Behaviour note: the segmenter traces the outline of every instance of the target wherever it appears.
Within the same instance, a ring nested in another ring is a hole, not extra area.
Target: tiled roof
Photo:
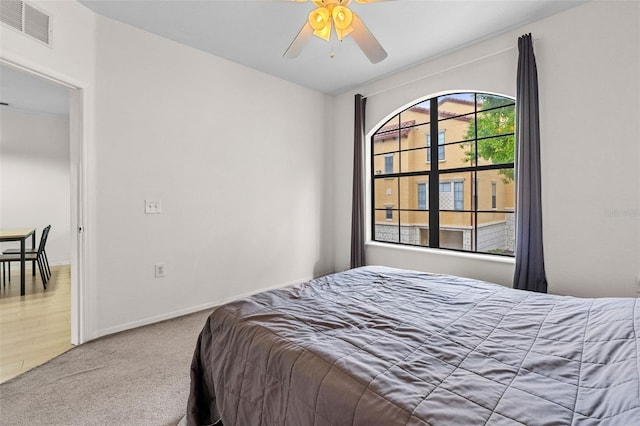
[[[471,121],[471,116],[467,115],[463,116],[459,113],[455,113],[441,110],[439,113],[440,118],[455,118],[459,120],[468,122]],[[430,109],[422,107],[415,106],[410,108],[409,107],[409,111],[421,113],[428,115],[430,114]],[[468,103],[465,101],[454,100],[459,103]]]
[[[401,122],[400,127],[396,124],[383,127],[373,136],[375,142],[379,142],[391,139],[397,138],[399,133],[401,137],[406,137],[412,128],[416,124],[415,120]],[[452,118],[466,122],[470,122],[472,119],[472,115],[461,115],[460,113],[456,113],[445,111],[439,111],[439,117],[442,119]],[[440,105],[446,102],[452,102],[467,105],[473,105],[473,102],[454,98],[445,97],[438,103]],[[420,106],[414,106],[407,109],[410,111],[424,114],[428,116],[430,113],[430,109]]]
[[[459,104],[473,106],[475,102],[466,100],[453,97],[445,96],[439,100],[438,104],[440,105],[446,102],[458,103]],[[479,108],[482,104],[482,102],[478,102],[478,103]]]
[[[399,132],[401,137],[406,137],[411,129],[411,126],[415,126],[415,120],[409,120],[411,121],[402,122],[400,125],[400,131],[398,124],[386,126],[378,130],[378,131],[373,138],[375,142],[378,142],[390,139],[397,138]]]

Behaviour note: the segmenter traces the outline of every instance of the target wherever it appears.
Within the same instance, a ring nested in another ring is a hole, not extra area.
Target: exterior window
[[[438,135],[438,161],[445,161],[445,146],[444,148],[445,140],[445,131],[440,131]],[[427,133],[427,162],[431,162],[430,142],[431,138],[429,133]]]
[[[384,172],[385,174],[389,174],[393,173],[394,163],[393,165],[394,160],[393,155],[386,155],[384,159]]]
[[[457,210],[463,210],[464,208],[464,187],[463,182],[455,182],[454,185],[454,209]]]
[[[454,207],[454,197],[452,191],[452,182],[441,182],[439,185],[439,204],[440,210],[452,210]]]
[[[478,183],[477,178],[473,180],[471,188],[472,194],[472,210],[476,210],[477,202],[477,187]]]
[[[428,205],[427,196],[427,187],[426,183],[419,183],[418,186],[418,209],[421,210],[426,210]]]
[[[491,205],[492,209],[496,209],[497,207],[497,195],[496,197],[497,191],[497,184],[496,182],[492,182],[491,191]]]
[[[515,107],[513,99],[490,94],[465,92],[442,95],[422,101],[397,114],[388,121],[380,125],[370,140],[371,182],[371,234],[374,241],[442,249],[513,256],[515,241],[515,211],[516,189],[514,171],[514,127]],[[438,145],[430,143],[438,138]],[[391,196],[388,188],[394,188]],[[438,161],[429,161],[437,156]]]

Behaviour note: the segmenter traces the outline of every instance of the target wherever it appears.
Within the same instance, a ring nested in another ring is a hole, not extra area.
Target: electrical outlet
[[[166,275],[166,267],[164,263],[159,263],[155,264],[155,276],[156,278],[165,277]]]
[[[161,201],[159,200],[145,200],[145,214],[160,214],[162,211]]]

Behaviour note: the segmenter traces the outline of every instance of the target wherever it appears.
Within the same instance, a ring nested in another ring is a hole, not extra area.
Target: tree
[[[472,120],[465,136],[467,140],[475,140],[477,131],[477,154],[481,158],[495,164],[513,163],[515,156],[514,126],[515,114],[515,109],[510,100],[502,97],[490,95],[483,95],[477,94],[477,101],[479,106],[477,120]],[[466,143],[461,145],[464,150],[464,162],[476,161],[475,143]],[[498,171],[503,176],[503,180],[506,184],[514,179],[514,168],[509,168]]]

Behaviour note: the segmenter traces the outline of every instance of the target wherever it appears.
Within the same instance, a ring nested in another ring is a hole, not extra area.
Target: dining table
[[[29,237],[31,237],[31,248],[35,250],[36,244],[35,238],[36,230],[35,228],[11,228],[7,229],[0,229],[0,242],[16,241],[20,241],[20,295],[25,296],[25,281],[26,249],[26,242]],[[33,275],[35,275],[35,262],[34,260],[32,268]]]

